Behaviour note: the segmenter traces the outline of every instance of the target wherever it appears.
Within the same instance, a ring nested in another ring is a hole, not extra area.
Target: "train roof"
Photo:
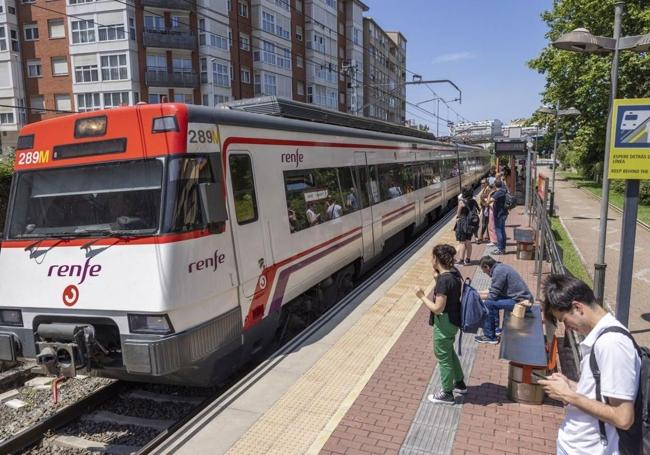
[[[433,145],[452,147],[457,145],[460,149],[482,151],[481,147],[437,141],[434,135],[391,123],[352,115],[319,107],[314,105],[276,97],[263,97],[236,101],[222,104],[220,109],[189,104],[189,122],[226,124],[329,135],[404,142],[410,142],[414,144]]]

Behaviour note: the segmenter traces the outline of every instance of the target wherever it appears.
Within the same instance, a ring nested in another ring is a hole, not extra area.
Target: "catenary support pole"
[[[623,324],[627,326],[629,322],[629,315],[631,295],[632,279],[634,256],[640,182],[639,180],[626,180],[626,186],[623,215],[619,267],[618,275],[616,309],[616,318]]]
[[[594,268],[594,293],[597,301],[602,305],[604,301],[605,273],[606,272],[605,253],[606,245],[608,213],[609,195],[609,183],[608,174],[610,150],[610,140],[613,103],[617,93],[618,64],[619,56],[619,45],[621,30],[621,19],[624,8],[624,2],[616,2],[615,7],[614,38],[615,44],[611,72],[611,86],[608,117],[607,121],[604,158],[603,167],[602,196],[601,200],[598,247],[597,258]]]

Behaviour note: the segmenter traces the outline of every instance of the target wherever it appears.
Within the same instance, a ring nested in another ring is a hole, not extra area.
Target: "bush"
[[[11,184],[11,182],[13,175],[13,166],[0,162],[0,231],[3,228],[5,221]],[[13,163],[13,159],[9,162]]]

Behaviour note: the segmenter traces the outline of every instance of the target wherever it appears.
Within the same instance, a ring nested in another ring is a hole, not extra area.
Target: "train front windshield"
[[[101,232],[115,232],[142,235],[154,233],[159,228],[163,173],[163,160],[154,159],[141,161],[120,162],[79,167],[25,172],[18,174],[8,238],[76,236]]]

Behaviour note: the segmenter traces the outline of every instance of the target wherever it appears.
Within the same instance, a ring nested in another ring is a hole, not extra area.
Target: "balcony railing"
[[[196,4],[196,0],[142,0],[142,5],[145,6],[167,9],[186,10],[190,10],[195,9]]]
[[[163,29],[145,28],[144,33],[144,45],[148,47],[173,48],[180,49],[194,49],[196,46],[196,37],[191,31],[185,28],[169,28]]]
[[[148,86],[182,87],[191,88],[197,88],[199,81],[199,75],[194,73],[175,72],[171,72],[147,69],[145,73],[145,81]]]

